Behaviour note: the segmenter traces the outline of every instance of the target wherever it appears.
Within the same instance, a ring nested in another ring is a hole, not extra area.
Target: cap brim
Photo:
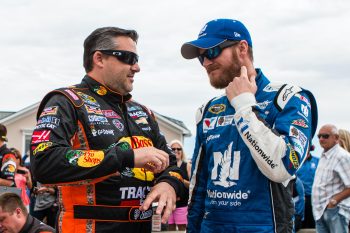
[[[208,49],[216,46],[226,41],[226,39],[212,38],[202,38],[204,39],[193,40],[195,41],[188,42],[182,45],[181,50],[181,52],[182,56],[186,59],[191,59],[195,58],[199,56],[199,49]]]

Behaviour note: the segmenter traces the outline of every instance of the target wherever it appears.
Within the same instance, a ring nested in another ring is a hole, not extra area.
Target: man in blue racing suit
[[[187,59],[197,58],[206,70],[211,84],[214,88],[225,89],[226,94],[213,99],[199,108],[196,116],[197,124],[196,144],[192,161],[192,169],[188,215],[188,233],[201,232],[223,232],[227,233],[248,232],[270,233],[275,232],[285,233],[292,232],[294,211],[291,193],[292,181],[293,176],[302,163],[309,148],[310,142],[317,126],[317,109],[315,99],[310,92],[299,87],[287,84],[281,85],[272,84],[264,75],[260,69],[254,69],[253,61],[252,43],[249,32],[240,21],[229,19],[217,19],[207,23],[200,32],[197,40],[183,44],[181,50],[182,56]]]

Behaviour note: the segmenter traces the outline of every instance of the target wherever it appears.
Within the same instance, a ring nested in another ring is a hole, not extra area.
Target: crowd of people
[[[182,44],[181,53],[185,59],[198,58],[214,88],[224,90],[224,95],[213,98],[198,109],[196,116],[196,141],[192,158],[187,162],[182,142],[177,140],[167,143],[151,110],[132,99],[134,76],[140,71],[137,52],[138,35],[136,31],[112,27],[97,28],[84,41],[83,63],[86,73],[80,84],[51,91],[43,99],[37,112],[37,124],[32,135],[30,158],[30,168],[24,167],[22,154],[15,148],[6,148],[6,127],[0,124],[0,144],[1,168],[0,185],[11,188],[12,192],[6,192],[0,196],[0,232],[104,232],[152,232],[152,214],[161,215],[162,224],[169,230],[185,231],[189,233],[224,232],[264,232],[291,233],[303,228],[316,228],[317,233],[348,233],[350,214],[350,144],[349,132],[330,124],[322,126],[317,134],[323,151],[319,158],[312,155],[312,138],[316,133],[318,117],[316,101],[312,93],[304,88],[288,84],[273,84],[259,68],[254,67],[253,44],[249,31],[240,21],[229,19],[215,19],[205,24],[196,39]],[[152,209],[154,201],[158,205]]]

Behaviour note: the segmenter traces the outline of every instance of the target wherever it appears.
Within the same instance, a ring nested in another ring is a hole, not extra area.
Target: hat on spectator
[[[3,141],[8,141],[6,135],[7,135],[7,131],[6,127],[2,124],[0,124],[0,140]]]
[[[181,53],[184,58],[189,59],[195,58],[199,56],[199,49],[208,49],[217,46],[226,41],[239,41],[243,40],[247,41],[248,45],[252,48],[252,43],[250,35],[247,29],[240,21],[231,19],[216,19],[207,23],[200,31],[197,39],[183,44],[181,48]]]

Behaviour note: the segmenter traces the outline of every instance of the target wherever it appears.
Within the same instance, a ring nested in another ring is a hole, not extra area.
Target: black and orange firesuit
[[[114,232],[151,232],[151,225],[152,209],[142,212],[138,208],[154,184],[163,181],[169,183],[179,195],[183,190],[182,179],[177,170],[175,156],[167,146],[165,138],[160,132],[152,113],[143,106],[131,100],[131,95],[122,96],[108,89],[89,76],[85,76],[80,85],[58,89],[45,96],[38,110],[38,121],[32,136],[31,155],[32,171],[35,179],[45,184],[58,185],[60,209],[57,222],[57,232]],[[163,172],[156,175],[149,171],[134,167],[134,155],[133,148],[153,146],[168,153],[170,157],[170,166]]]

